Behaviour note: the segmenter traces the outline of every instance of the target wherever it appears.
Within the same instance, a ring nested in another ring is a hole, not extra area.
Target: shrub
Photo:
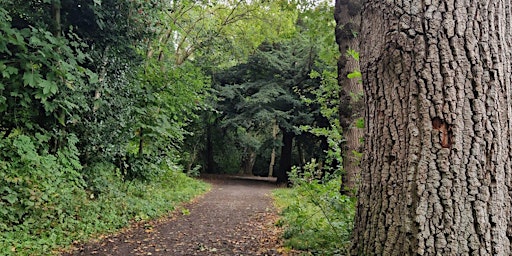
[[[131,221],[144,220],[161,216],[174,209],[179,202],[186,201],[208,189],[206,184],[188,177],[170,161],[160,163],[159,177],[151,180],[126,180],[110,163],[100,163],[83,168],[79,163],[77,151],[74,145],[77,141],[75,136],[70,135],[65,139],[66,146],[53,155],[47,153],[49,137],[39,134],[33,137],[26,136],[16,132],[5,138],[0,139],[0,255],[46,255],[55,253],[58,248],[67,246],[76,240],[83,241],[96,234],[109,233],[129,224]],[[83,181],[80,170],[88,182]]]
[[[57,152],[56,156],[47,153],[46,146],[50,138],[39,134],[34,138],[19,134],[0,140],[0,232],[11,231],[18,226],[30,225],[37,222],[41,230],[55,225],[55,223],[69,216],[73,209],[69,209],[68,205],[75,195],[82,193],[83,181],[78,171],[81,167],[78,159],[76,147],[74,145],[77,141],[75,136],[71,135],[67,138],[67,147]],[[30,232],[40,232],[38,229]]]
[[[293,184],[292,188],[279,189],[274,192],[274,196],[277,206],[282,209],[281,218],[278,224],[284,227],[284,231],[285,245],[297,250],[301,250],[314,255],[344,255],[348,252],[348,248],[350,244],[350,238],[353,227],[353,220],[355,212],[355,198],[348,197],[339,193],[340,183],[340,179],[339,175],[329,175],[321,179],[315,178],[315,166],[310,164],[303,170],[299,172],[296,168],[292,171],[290,178]]]

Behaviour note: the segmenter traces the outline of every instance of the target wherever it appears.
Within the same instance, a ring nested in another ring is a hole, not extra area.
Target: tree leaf
[[[352,79],[357,78],[361,78],[362,76],[361,72],[356,70],[357,71],[354,71],[348,74],[347,77],[347,78]]]
[[[26,85],[33,87],[36,87],[40,81],[41,79],[41,75],[37,72],[32,71],[30,72],[25,72],[23,76],[23,80],[25,86]]]
[[[58,89],[58,88],[57,84],[53,81],[42,79],[39,84],[43,89],[43,94],[46,95],[52,94],[52,95],[57,93]]]
[[[17,202],[18,200],[17,196],[13,194],[9,194],[7,195],[2,197],[2,199],[4,199],[10,203],[11,204],[13,204]]]
[[[19,74],[18,73],[18,69],[14,67],[8,66],[6,67],[4,67],[6,68],[2,70],[2,76],[5,78],[10,78],[12,74],[13,75]]]

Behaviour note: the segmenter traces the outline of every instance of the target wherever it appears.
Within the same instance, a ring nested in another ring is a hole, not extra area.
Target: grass
[[[128,225],[133,221],[139,221],[157,218],[167,214],[174,209],[181,202],[187,201],[208,190],[209,186],[205,183],[188,177],[183,173],[175,171],[168,171],[157,180],[150,182],[135,181],[125,182],[121,181],[119,177],[111,176],[103,192],[98,197],[91,193],[83,193],[75,196],[73,202],[69,202],[68,209],[72,208],[67,218],[54,221],[50,227],[38,227],[37,223],[27,223],[14,227],[10,231],[0,233],[0,255],[53,255],[63,248],[67,247],[75,241],[85,241],[101,234],[112,233]]]
[[[284,245],[291,249],[302,251],[304,255],[347,255],[350,248],[350,239],[353,226],[353,222],[355,211],[355,198],[350,197],[339,194],[340,178],[336,177],[329,180],[320,181],[303,177],[299,178],[292,178],[295,185],[291,188],[285,188],[274,190],[273,195],[276,206],[281,210],[281,217],[277,224],[285,229],[283,235],[285,240]]]

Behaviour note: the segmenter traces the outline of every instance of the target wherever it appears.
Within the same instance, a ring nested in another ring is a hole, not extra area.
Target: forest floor
[[[76,245],[72,252],[64,253],[63,255],[206,255],[291,255],[281,247],[281,230],[274,225],[278,218],[277,210],[272,203],[271,190],[276,188],[275,179],[267,178],[227,176],[208,176],[201,179],[212,184],[212,190],[191,202],[183,205],[167,217],[153,221],[137,223],[131,227],[117,234],[105,237],[87,244]]]

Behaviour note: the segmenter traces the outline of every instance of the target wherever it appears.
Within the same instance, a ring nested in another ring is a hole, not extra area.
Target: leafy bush
[[[60,247],[66,246],[77,240],[86,240],[95,234],[111,232],[129,224],[133,220],[144,220],[161,216],[172,210],[180,202],[189,200],[207,189],[207,184],[189,178],[170,162],[161,165],[159,178],[145,181],[138,180],[126,181],[119,172],[114,171],[115,167],[109,163],[98,164],[82,169],[87,182],[84,182],[77,170],[81,169],[74,146],[76,137],[70,135],[67,141],[69,145],[63,150],[59,151],[56,156],[45,153],[48,138],[38,134],[37,139],[13,133],[8,138],[0,139],[0,255],[46,255],[54,253]]]
[[[283,216],[277,224],[284,227],[284,231],[285,245],[297,250],[301,250],[314,255],[346,255],[350,244],[350,238],[353,226],[353,220],[355,213],[355,198],[348,197],[339,193],[340,183],[340,179],[339,175],[329,175],[321,179],[316,179],[317,175],[314,170],[316,166],[309,164],[305,169],[300,172],[295,168],[290,175],[290,179],[293,183],[293,187],[288,189],[278,189],[273,193],[277,206],[282,209],[281,215]]]
[[[67,207],[73,196],[81,193],[84,184],[78,171],[81,167],[78,160],[77,151],[74,145],[77,141],[73,134],[68,137],[68,147],[58,151],[56,156],[47,153],[45,148],[48,143],[49,137],[38,134],[36,139],[19,134],[0,140],[0,232],[11,231],[17,226],[29,226],[35,223],[41,229],[45,229],[54,226],[56,222],[68,217],[72,210]],[[40,232],[40,230],[31,230],[35,233]]]

